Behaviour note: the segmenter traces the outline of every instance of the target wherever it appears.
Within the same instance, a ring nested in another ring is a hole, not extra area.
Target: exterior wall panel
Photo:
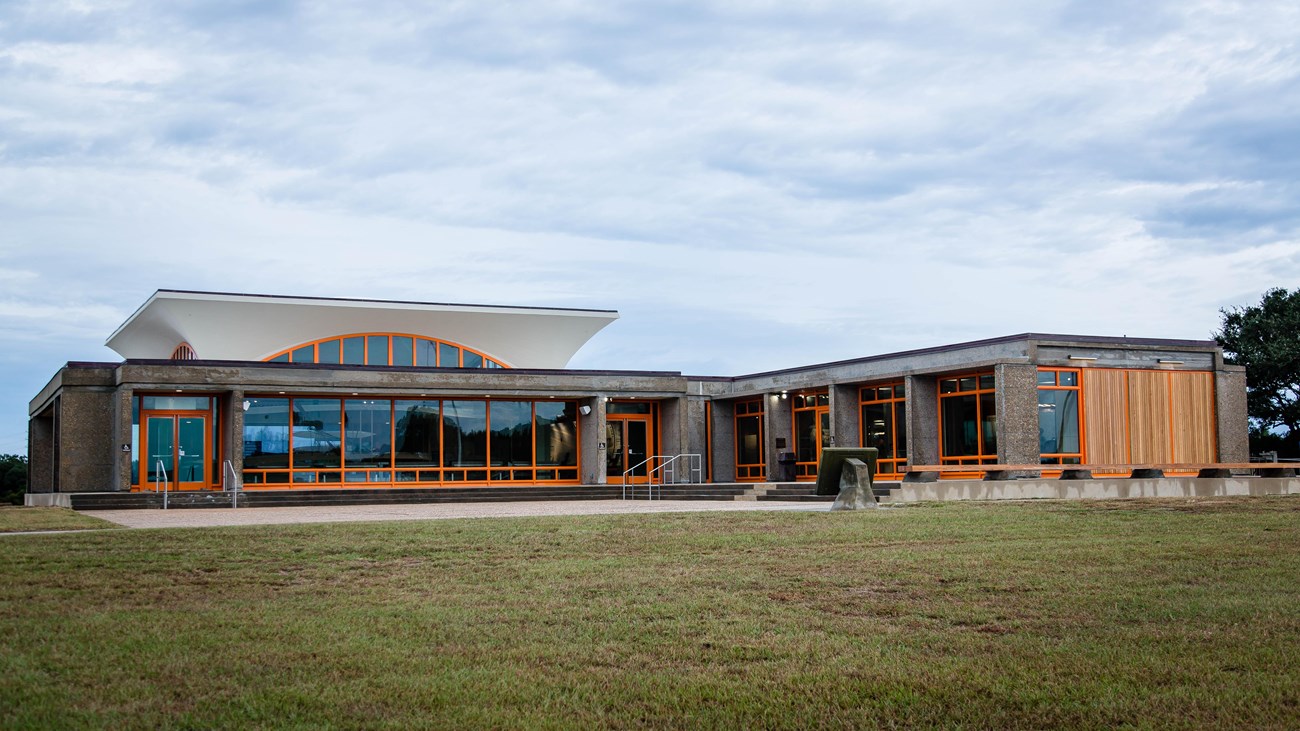
[[[1082,374],[1085,430],[1084,434],[1086,461],[1097,464],[1118,464],[1128,462],[1127,408],[1126,401],[1126,372],[1121,370],[1099,369],[1083,369]]]
[[[1215,462],[1216,452],[1213,374],[1202,372],[1177,372],[1169,374],[1172,409],[1173,458],[1175,462],[1198,463]]]
[[[1168,383],[1168,373],[1145,371],[1130,371],[1128,375],[1128,390],[1130,441],[1130,458],[1134,464],[1166,463],[1172,461],[1170,418],[1170,401]]]

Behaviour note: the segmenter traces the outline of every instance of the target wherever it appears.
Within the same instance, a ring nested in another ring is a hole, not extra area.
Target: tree
[[[1213,337],[1225,351],[1225,359],[1230,363],[1245,366],[1247,382],[1247,406],[1251,422],[1252,446],[1256,448],[1276,448],[1283,456],[1300,457],[1300,288],[1291,293],[1281,287],[1266,291],[1259,305],[1221,310],[1223,327]]]
[[[22,504],[27,481],[27,457],[18,455],[6,454],[0,456],[0,503]]]

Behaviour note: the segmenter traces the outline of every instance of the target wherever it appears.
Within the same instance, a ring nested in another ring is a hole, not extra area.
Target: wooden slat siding
[[[1216,456],[1214,396],[1213,374],[1205,372],[1175,372],[1170,375],[1171,380],[1173,451],[1173,463],[1194,463],[1213,462]]]
[[[1129,461],[1136,463],[1166,463],[1171,462],[1169,372],[1133,370],[1128,373],[1128,386],[1130,449]],[[1089,462],[1103,461],[1090,454]]]
[[[1128,461],[1127,445],[1125,395],[1125,372],[1121,370],[1083,369],[1083,393],[1087,460],[1107,464],[1120,464]]]

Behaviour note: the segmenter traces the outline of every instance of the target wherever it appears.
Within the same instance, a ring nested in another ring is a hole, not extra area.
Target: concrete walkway
[[[96,510],[83,513],[131,528],[164,528],[316,523],[547,516],[598,515],[637,513],[708,512],[765,510],[827,512],[831,503],[708,501],[657,501],[590,500],[584,501],[463,503],[221,509],[217,508],[160,510]]]

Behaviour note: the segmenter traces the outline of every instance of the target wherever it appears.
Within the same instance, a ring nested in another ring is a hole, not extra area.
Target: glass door
[[[629,483],[643,484],[647,481],[650,465],[644,464],[651,455],[650,448],[651,422],[648,415],[610,415],[606,425],[606,450],[607,480],[611,482],[621,482],[625,471],[631,469],[628,479]]]
[[[143,415],[145,444],[142,451],[147,459],[143,488],[147,490],[161,490],[165,481],[172,490],[193,490],[206,489],[212,484],[207,449],[210,439],[207,414],[165,414],[151,413]]]

